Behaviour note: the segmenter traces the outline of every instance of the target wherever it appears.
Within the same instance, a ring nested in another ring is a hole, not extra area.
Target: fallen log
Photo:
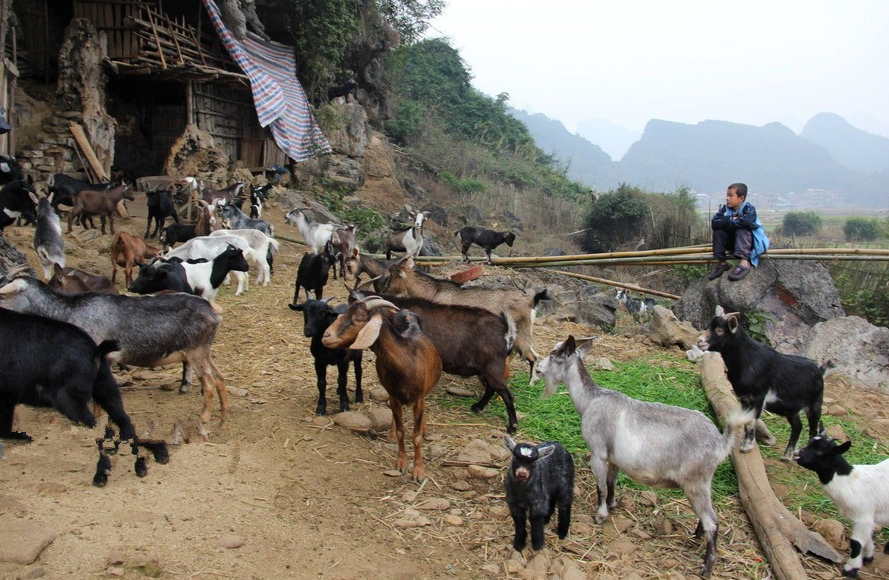
[[[811,553],[834,562],[843,562],[843,557],[827,543],[819,533],[810,530],[787,509],[774,494],[769,482],[762,457],[757,446],[751,452],[742,454],[737,446],[731,454],[738,480],[741,502],[745,509],[768,559],[774,577],[779,580],[802,580],[808,578],[797,552]],[[701,360],[701,378],[703,387],[711,404],[721,421],[738,407],[739,403],[725,374],[725,368],[721,356],[716,353],[706,353]]]

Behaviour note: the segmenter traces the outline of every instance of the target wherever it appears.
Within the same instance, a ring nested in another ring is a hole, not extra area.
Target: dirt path
[[[504,426],[501,405],[480,418],[441,404],[452,378],[446,376],[429,401],[431,436],[426,443],[428,479],[422,484],[384,474],[394,467],[394,448],[379,437],[313,422],[316,393],[314,373],[300,314],[290,311],[293,273],[304,248],[285,243],[276,260],[272,284],[235,297],[230,287],[218,295],[224,318],[213,353],[233,395],[230,422],[222,428],[214,421],[209,426],[210,442],[172,445],[169,465],[151,464],[148,476],[140,480],[133,472],[131,455],[118,455],[107,488],[91,487],[97,432],[78,427],[51,411],[24,409],[24,422],[36,441],[30,445],[6,443],[0,467],[0,522],[35,522],[56,537],[32,565],[0,564],[0,578],[223,578],[380,579],[544,577],[546,570],[563,578],[592,577],[684,578],[697,572],[704,546],[693,538],[694,522],[685,501],[651,507],[652,494],[623,491],[620,507],[606,526],[595,526],[591,519],[596,490],[587,469],[579,465],[579,492],[569,538],[562,543],[549,531],[546,551],[529,562],[511,551],[512,525],[502,498],[502,470],[490,479],[469,476],[465,468],[446,466],[474,438],[499,448]],[[174,421],[192,421],[202,405],[197,387],[184,396],[176,393],[177,367],[119,374],[126,406],[140,433],[151,427],[152,436],[170,439]],[[713,577],[764,578],[763,556],[737,502],[721,508],[720,547]],[[71,265],[109,274],[108,236],[82,243],[65,234],[66,243],[80,247],[69,255]],[[582,333],[592,330],[545,320],[534,330],[538,351],[544,351],[569,332]],[[605,335],[599,345],[600,355],[618,359],[640,345],[628,337]],[[30,247],[31,228],[7,228],[7,234],[21,248]],[[279,232],[298,239],[298,231],[282,223],[280,209],[267,211]],[[370,355],[365,360],[365,389],[379,388]],[[836,576],[836,569],[814,562],[811,573],[824,578]],[[346,295],[339,281],[328,286],[339,303]],[[124,229],[141,234],[141,219],[122,223]],[[382,403],[371,401],[354,407],[363,411]],[[329,407],[335,407],[333,389],[328,389]],[[869,399],[859,412],[875,407]],[[475,390],[473,380],[459,383]]]

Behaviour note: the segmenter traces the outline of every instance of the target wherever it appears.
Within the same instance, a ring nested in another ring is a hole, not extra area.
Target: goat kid
[[[719,519],[712,505],[711,483],[714,472],[730,453],[735,443],[735,433],[754,416],[749,410],[736,413],[727,419],[723,434],[703,413],[659,403],[638,401],[618,392],[599,387],[592,379],[582,361],[592,346],[593,337],[576,341],[572,335],[565,341],[557,344],[549,355],[539,363],[538,370],[546,385],[544,397],[552,395],[560,384],[564,383],[581,418],[581,430],[591,454],[590,465],[597,483],[598,510],[594,519],[601,524],[616,505],[614,488],[618,473],[622,469],[634,482],[657,488],[682,488],[699,522],[694,535],[707,538],[701,576],[709,577],[714,563]]]
[[[322,342],[322,338],[327,329],[346,309],[346,305],[340,305],[334,308],[328,305],[331,298],[323,300],[308,299],[304,304],[288,305],[292,310],[303,312],[304,318],[303,332],[305,337],[311,338],[310,351],[313,356],[317,381],[318,397],[315,415],[325,415],[327,407],[326,400],[326,374],[328,366],[336,366],[338,371],[337,380],[337,392],[339,399],[339,412],[345,412],[350,410],[347,389],[347,378],[349,361],[353,363],[356,384],[355,393],[355,403],[361,403],[364,399],[361,385],[362,379],[362,350],[327,348]]]
[[[54,264],[54,273],[46,284],[52,288],[68,294],[72,294],[88,292],[96,292],[112,294],[120,294],[114,284],[108,277],[87,272],[76,268],[64,267]]]
[[[405,405],[413,405],[413,432],[414,458],[412,477],[416,480],[422,479],[424,471],[422,452],[422,439],[426,431],[425,410],[425,397],[437,383],[442,373],[442,363],[434,345],[422,332],[419,318],[412,312],[400,309],[389,302],[376,297],[356,301],[349,305],[345,313],[338,317],[323,334],[322,343],[329,348],[371,349],[376,356],[376,369],[380,382],[389,395],[389,404],[393,414],[393,422],[389,434],[390,440],[397,437],[398,445],[396,469],[403,471],[408,464],[404,441],[405,430],[402,410]]]
[[[64,242],[62,236],[60,218],[53,210],[51,205],[52,195],[38,199],[36,195],[31,194],[31,198],[37,204],[37,219],[33,241],[33,245],[44,273],[44,279],[48,281],[53,277],[54,267],[65,267],[65,261]]]
[[[648,313],[651,312],[657,301],[649,298],[643,299],[635,299],[630,296],[624,288],[619,288],[615,297],[619,302],[623,303],[627,310],[632,316],[637,324],[648,317]]]
[[[791,430],[789,441],[781,459],[790,462],[802,431],[802,422],[799,415],[804,410],[807,416],[810,438],[817,434],[821,416],[824,386],[823,381],[824,373],[833,364],[830,360],[820,367],[805,357],[783,354],[750,338],[740,326],[740,313],[729,313],[712,319],[707,329],[698,340],[697,345],[701,350],[721,353],[729,381],[743,408],[755,412],[754,419],[758,419],[764,410],[783,416],[788,420]],[[755,444],[755,421],[751,421],[744,429],[744,437],[740,450],[745,453],[751,451]]]
[[[285,215],[285,221],[290,224],[298,228],[305,242],[311,249],[312,253],[318,254],[326,245],[337,226],[333,224],[326,224],[318,222],[310,222],[302,210],[298,208],[294,208]]]
[[[128,184],[124,183],[113,189],[108,191],[83,190],[76,195],[73,208],[69,214],[67,232],[71,233],[74,219],[90,215],[99,215],[101,222],[101,234],[105,234],[106,218],[110,225],[110,233],[114,235],[114,216],[118,203],[125,199],[132,201],[136,198]],[[81,220],[81,224],[85,229],[89,229],[87,220]]]
[[[259,187],[251,187],[250,200],[250,208],[249,217],[253,219],[261,219],[264,203],[268,198],[268,194],[272,186],[270,183]]]
[[[171,193],[163,188],[146,192],[148,213],[146,231],[144,237],[146,239],[150,239],[158,236],[159,232],[164,229],[164,224],[167,217],[171,217],[177,225],[180,223],[179,217],[174,204]],[[152,220],[154,220],[155,226],[154,231],[149,234],[151,228]]]
[[[295,281],[295,289],[292,304],[298,304],[300,289],[305,288],[306,300],[310,300],[309,291],[311,291],[315,294],[314,299],[319,300],[322,298],[323,288],[327,284],[331,267],[335,267],[335,262],[333,256],[327,252],[320,254],[308,253],[307,251],[303,256],[298,267],[297,274]]]
[[[274,231],[272,226],[264,220],[250,218],[234,205],[223,201],[218,202],[218,213],[220,217],[227,225],[228,229],[234,230],[253,229],[260,231],[270,237],[274,237]]]
[[[508,434],[504,438],[505,447],[512,452],[512,460],[505,481],[505,496],[515,528],[513,547],[518,553],[523,550],[527,541],[527,518],[531,523],[531,541],[533,550],[542,550],[544,545],[544,527],[550,520],[557,505],[559,510],[557,533],[561,540],[568,535],[574,492],[575,467],[573,458],[563,445],[555,441],[544,442],[535,446],[527,443],[516,443]]]
[[[112,283],[116,283],[116,275],[119,266],[124,270],[126,287],[129,287],[133,282],[132,271],[135,266],[157,256],[159,249],[149,245],[140,237],[124,232],[118,232],[113,239],[111,245],[110,257],[112,264]]]
[[[460,240],[461,244],[461,252],[464,263],[469,263],[468,251],[473,243],[483,248],[486,254],[488,264],[492,264],[492,257],[491,252],[498,246],[505,243],[511,248],[517,236],[512,232],[498,232],[494,230],[468,226],[455,232],[454,236]]]
[[[875,465],[860,464],[852,466],[843,455],[851,446],[851,440],[840,444],[822,429],[805,447],[795,452],[793,458],[799,465],[816,473],[828,496],[833,500],[841,514],[851,521],[850,556],[843,568],[843,576],[856,577],[862,565],[873,561],[875,547],[873,539],[874,526],[889,527],[889,458]],[[889,541],[882,550],[889,555]]]
[[[5,184],[0,191],[0,236],[6,227],[15,223],[18,218],[23,218],[29,222],[34,222],[36,218],[36,203],[31,196],[36,193],[30,180],[18,179]]]

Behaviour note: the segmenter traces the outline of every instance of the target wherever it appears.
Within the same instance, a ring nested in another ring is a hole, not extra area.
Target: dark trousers
[[[713,254],[715,258],[721,261],[725,261],[728,253],[739,259],[749,259],[753,241],[752,231],[747,229],[739,228],[732,230],[713,230]]]

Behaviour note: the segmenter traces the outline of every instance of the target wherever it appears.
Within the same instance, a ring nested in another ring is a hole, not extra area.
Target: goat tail
[[[827,371],[836,367],[837,366],[833,360],[829,359],[821,365],[819,367],[820,372],[822,376],[826,376]]]
[[[726,417],[722,440],[723,445],[719,455],[721,462],[730,454],[736,443],[737,434],[743,433],[744,426],[756,420],[756,410],[751,408],[738,407]]]
[[[94,352],[94,358],[98,361],[106,357],[113,352],[120,351],[121,349],[119,342],[115,340],[106,340],[98,344]]]
[[[274,252],[278,250],[280,246],[280,242],[275,239],[271,239],[269,243]]]

